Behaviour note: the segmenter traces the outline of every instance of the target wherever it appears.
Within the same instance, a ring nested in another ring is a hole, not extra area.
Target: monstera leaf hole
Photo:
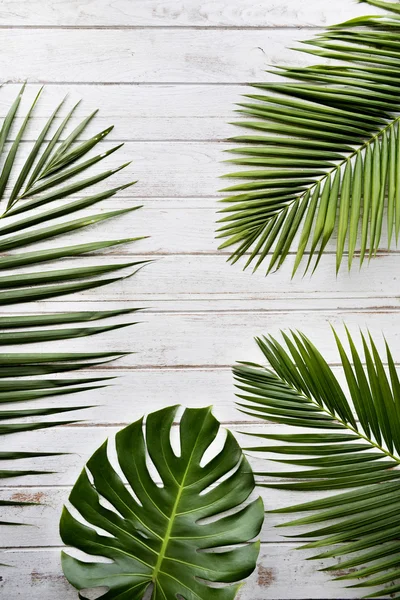
[[[255,567],[260,545],[255,539],[260,532],[264,516],[262,498],[253,497],[255,482],[251,467],[231,432],[222,430],[210,409],[184,409],[174,406],[150,414],[117,433],[114,450],[111,441],[105,442],[91,457],[72,490],[69,507],[64,508],[60,525],[61,536],[64,542],[80,552],[80,558],[74,558],[70,551],[62,555],[63,570],[68,580],[79,590],[81,598],[93,598],[88,589],[104,600],[127,599],[229,600],[235,598],[243,580],[251,574]]]

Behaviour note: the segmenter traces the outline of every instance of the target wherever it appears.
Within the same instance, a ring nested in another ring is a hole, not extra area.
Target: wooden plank
[[[2,483],[3,488],[11,488],[20,487],[22,491],[32,486],[36,487],[73,486],[84,465],[90,457],[106,439],[111,438],[121,429],[121,424],[110,423],[106,426],[100,425],[94,426],[83,423],[5,436],[7,440],[1,440],[0,449],[10,451],[23,451],[40,450],[44,452],[61,452],[65,455],[53,457],[24,459],[18,461],[18,469],[39,469],[47,472],[41,474],[6,479]],[[250,438],[244,433],[289,433],[292,428],[269,423],[257,421],[238,412],[238,419],[247,419],[246,422],[229,424],[229,429],[235,434],[240,444],[245,448],[263,444],[263,442],[254,438]],[[251,465],[256,472],[271,472],[279,473],[294,470],[290,465],[281,465],[265,459],[265,455],[249,451]],[[153,408],[144,406],[141,397],[135,394],[126,410],[125,420],[132,422],[142,417],[144,412]],[[2,468],[13,469],[17,468],[16,461],[2,461]],[[290,503],[290,497],[282,492],[283,505]],[[184,405],[199,406],[196,402],[188,399]],[[65,399],[58,404],[63,406],[74,401]],[[110,456],[114,456],[114,444],[110,443]],[[209,397],[206,406],[214,402],[214,397]],[[271,477],[267,481],[279,481],[278,477]],[[310,430],[295,428],[298,433]],[[81,394],[80,399],[81,405],[85,395]],[[82,410],[80,418],[85,418]],[[234,397],[232,392],[232,402]],[[268,506],[273,507],[272,503]]]
[[[251,310],[251,300],[267,298],[276,300],[276,308],[284,305],[285,299],[308,297],[337,299],[371,297],[392,298],[397,306],[398,284],[395,274],[398,254],[379,255],[361,270],[356,267],[349,274],[345,268],[341,270],[337,278],[333,277],[335,266],[335,256],[328,254],[321,261],[318,274],[302,278],[300,274],[292,280],[290,279],[294,256],[290,256],[281,270],[267,277],[262,269],[253,275],[250,271],[243,273],[241,265],[230,266],[225,263],[226,256],[221,255],[213,256],[166,256],[145,268],[133,279],[124,282],[125,299],[130,299],[129,289],[134,290],[132,298],[152,297],[153,301],[170,297],[175,293],[176,297],[189,299],[204,298],[210,293],[214,298],[235,299],[248,299],[250,303],[242,308]],[[301,304],[297,308],[301,310]]]
[[[107,142],[114,141],[144,140],[148,141],[165,140],[220,140],[236,133],[235,129],[227,123],[235,118],[233,111],[242,94],[250,92],[248,87],[237,85],[220,86],[188,84],[179,85],[171,84],[128,86],[115,84],[105,86],[100,84],[92,85],[88,84],[78,85],[72,83],[67,86],[54,84],[47,85],[36,108],[25,135],[25,139],[35,139],[54,109],[68,92],[68,99],[66,106],[72,107],[77,100],[82,100],[71,120],[71,129],[82,119],[95,110],[99,109],[97,116],[89,125],[81,139],[88,138],[111,125],[115,126],[107,138]],[[4,118],[9,108],[21,88],[20,84],[7,84],[0,89],[0,118]],[[39,89],[39,84],[29,84],[23,98],[21,105],[20,114],[25,114]],[[68,109],[63,108],[61,117],[55,120],[55,129]],[[23,116],[16,119],[15,132],[22,122]]]
[[[102,190],[109,186],[114,187],[125,184],[130,181],[139,180],[137,185],[120,192],[119,197],[134,197],[138,198],[157,197],[202,197],[217,196],[217,190],[222,187],[226,187],[227,183],[220,180],[219,176],[227,171],[227,166],[220,163],[228,157],[222,152],[230,146],[226,143],[206,142],[144,142],[126,142],[123,147],[111,155],[101,164],[86,170],[85,177],[110,169],[118,167],[127,162],[132,161],[130,165],[117,173],[108,181],[99,186],[84,190],[79,197],[92,195],[94,190]],[[32,147],[32,142],[27,142],[15,161],[14,179],[19,169],[23,165],[25,157]],[[107,142],[99,144],[97,151],[110,148],[114,144]],[[14,180],[10,178],[8,189],[12,184]]]
[[[221,163],[228,157],[224,152],[232,144],[211,142],[154,142],[150,143],[144,142],[127,142],[116,152],[111,155],[100,165],[85,170],[86,177],[106,169],[116,168],[127,162],[132,161],[130,165],[117,173],[101,187],[92,187],[81,192],[80,197],[94,194],[93,190],[103,189],[108,185],[114,187],[128,183],[129,181],[138,180],[136,185],[120,192],[119,197],[135,197],[139,198],[156,197],[202,197],[217,196],[218,189],[233,184],[234,180],[223,181],[218,178],[233,167]],[[8,190],[11,186],[16,176],[32,146],[32,142],[27,142],[17,157],[15,163],[14,177],[10,178]],[[109,142],[99,144],[97,151],[113,147]]]
[[[213,0],[212,2],[203,0],[186,0],[182,3],[171,0],[136,0],[132,3],[128,0],[101,0],[83,3],[77,0],[59,3],[53,0],[44,3],[39,0],[3,0],[0,15],[0,25],[6,26],[89,27],[188,27],[261,27],[318,26],[339,22],[365,13],[365,9],[350,0],[338,0],[333,4],[327,0],[309,0],[305,2],[286,0],[277,3],[273,0],[264,0],[256,2],[252,0]]]
[[[200,254],[216,254],[229,256],[231,249],[217,250],[222,241],[216,238],[218,225],[217,220],[222,216],[218,212],[223,205],[214,197],[189,197],[175,198],[127,196],[117,194],[108,200],[103,201],[89,208],[59,219],[60,222],[75,218],[117,210],[142,207],[128,216],[117,216],[108,221],[106,225],[102,223],[89,227],[76,233],[65,235],[63,240],[84,240],[93,238],[93,231],[105,231],[114,236],[126,236],[127,222],[134,229],[134,235],[150,235],[148,239],[136,243],[123,249],[113,248],[103,252],[115,254],[136,253],[181,254],[193,253]],[[381,252],[385,253],[385,244],[387,240],[387,221],[384,217],[381,246]],[[110,182],[86,191],[87,196],[109,188],[113,184]],[[67,201],[53,201],[49,207],[57,208],[79,198],[71,195]],[[336,250],[336,230],[327,248],[327,252]],[[21,219],[21,214],[1,222],[6,226]],[[48,207],[42,207],[29,215],[40,213]],[[293,242],[295,247],[298,241],[296,237]],[[44,227],[43,223],[34,228]],[[40,242],[48,246],[49,242]],[[55,245],[52,239],[50,246]],[[395,244],[391,252],[395,252]],[[125,182],[130,180],[125,176]]]
[[[239,178],[227,178],[222,176],[240,170],[237,166],[225,163],[232,156],[227,151],[239,145],[224,141],[184,141],[179,142],[157,141],[128,141],[118,150],[96,165],[84,171],[84,176],[88,177],[108,169],[116,168],[126,163],[131,163],[106,181],[81,191],[79,197],[93,195],[94,191],[98,191],[136,181],[137,184],[118,193],[118,198],[135,198],[143,200],[134,204],[144,204],[145,199],[156,198],[172,199],[171,207],[176,206],[186,209],[186,199],[192,199],[190,205],[198,208],[213,207],[216,211],[226,207],[217,201],[228,194],[220,190],[244,180]],[[17,155],[13,174],[6,189],[10,189],[34,142],[25,142],[21,151]],[[112,148],[115,144],[111,142],[101,142],[96,151]],[[241,128],[232,126],[232,134],[240,134]],[[103,206],[114,206],[116,201],[111,201]],[[197,199],[197,206],[192,200]],[[178,203],[177,198],[184,200]],[[215,202],[211,203],[213,197]],[[220,216],[216,214],[215,219]]]
[[[223,423],[229,426],[233,423],[248,419],[238,409],[235,403],[235,392],[233,376],[230,368],[165,368],[129,369],[120,367],[118,362],[108,364],[100,368],[79,372],[80,377],[110,377],[117,378],[104,383],[109,387],[91,392],[62,398],[55,396],[35,401],[35,407],[57,407],[63,404],[67,406],[88,405],[94,406],[82,412],[74,411],[63,417],[84,421],[85,426],[107,426],[112,423],[121,427],[131,422],[133,408],[137,416],[136,404],[140,405],[147,412],[161,409],[166,406],[178,404],[198,408],[212,404],[215,416]],[[340,367],[333,365],[333,371],[345,390],[346,382]],[[266,365],[266,360],[260,355],[259,362]],[[41,435],[36,439],[39,444]]]
[[[148,326],[136,327],[134,349],[140,349],[140,353],[131,358],[135,364],[142,365],[154,364],[165,365],[183,364],[188,365],[230,365],[237,360],[258,360],[259,354],[253,340],[253,336],[268,333],[276,335],[281,327],[299,329],[312,338],[314,342],[329,361],[337,361],[337,356],[329,330],[329,324],[334,325],[341,333],[343,321],[347,323],[352,331],[356,333],[359,327],[368,327],[372,335],[376,337],[379,348],[382,348],[382,330],[386,334],[395,356],[400,355],[400,333],[397,328],[398,312],[387,312],[383,309],[370,314],[366,314],[355,309],[341,312],[317,311],[304,312],[300,311],[287,312],[278,310],[265,313],[216,313],[169,315],[155,314],[148,322]]]
[[[289,49],[299,37],[306,38],[308,33],[289,29],[255,30],[202,30],[176,29],[171,36],[169,29],[110,30],[99,30],[5,29],[2,33],[2,52],[0,58],[0,70],[3,80],[15,82],[27,80],[34,82],[98,82],[134,84],[150,82],[155,83],[239,83],[272,79],[265,72],[266,66],[290,62],[293,66],[309,64],[316,61],[301,52],[294,52]],[[27,47],[33,50],[27,53]]]
[[[71,486],[47,487],[41,487],[33,486],[26,489],[19,487],[0,488],[0,499],[5,500],[36,503],[36,506],[20,507],[2,507],[2,518],[10,520],[30,524],[17,530],[13,528],[3,528],[0,545],[1,548],[19,547],[23,548],[42,547],[48,548],[61,546],[62,542],[59,535],[58,522],[64,505],[68,503]],[[262,497],[266,510],[282,508],[296,504],[331,495],[333,492],[297,492],[263,488],[259,487],[254,493]],[[284,538],[285,534],[293,535],[305,531],[301,527],[284,529],[275,527],[291,518],[270,513],[266,515],[260,537],[261,541],[265,543],[283,543],[289,541]],[[300,553],[298,559],[303,558]]]
[[[384,307],[372,312],[367,312],[354,308],[342,310],[303,310],[300,303],[299,310],[288,310],[277,308],[262,312],[231,311],[211,312],[189,312],[184,313],[160,312],[146,315],[146,324],[137,325],[121,334],[120,330],[104,333],[97,343],[103,348],[114,351],[128,350],[135,353],[120,359],[119,367],[193,367],[197,366],[210,367],[228,367],[238,360],[260,361],[260,354],[253,340],[254,336],[265,334],[279,335],[280,328],[301,330],[310,337],[329,362],[337,363],[338,357],[329,326],[333,325],[339,333],[343,333],[343,323],[347,324],[356,337],[359,327],[368,328],[376,339],[378,347],[383,351],[384,346],[382,332],[386,335],[396,360],[400,355],[400,333],[397,326],[399,310],[388,310]],[[62,347],[66,351],[86,351],[93,348],[93,337],[74,340],[65,340]],[[34,346],[37,351],[55,351],[51,341]],[[19,346],[7,346],[7,352],[19,351]]]
[[[215,197],[157,198],[146,198],[118,195],[103,201],[87,209],[79,211],[56,221],[62,222],[99,213],[132,208],[141,206],[142,208],[127,215],[115,217],[110,220],[61,237],[64,242],[82,243],[92,240],[95,234],[104,235],[110,239],[122,239],[126,237],[128,227],[130,236],[149,236],[145,239],[119,247],[106,249],[101,253],[116,255],[158,255],[163,256],[175,254],[215,255],[229,257],[233,249],[227,248],[219,252],[218,247],[223,240],[217,237],[217,219],[221,218],[219,211],[223,205]],[[393,256],[398,250],[394,241],[391,252],[387,252],[387,219],[385,210],[379,256]],[[337,233],[336,229],[326,248],[326,254],[336,253]],[[373,258],[369,264],[366,260],[363,266],[362,274],[373,270],[376,262]],[[301,233],[301,228],[294,239],[291,254],[296,253]],[[98,186],[87,192],[93,194],[112,185],[111,181],[102,187]],[[54,247],[54,239],[40,243],[40,247],[45,248]],[[21,219],[21,215],[1,222],[6,226]],[[344,259],[342,269],[345,279],[349,279],[346,259]],[[52,208],[64,206],[67,200],[50,203]],[[351,277],[357,277],[358,266],[356,257]],[[263,279],[267,268],[267,260],[264,266],[259,269]],[[41,224],[31,229],[31,231],[46,226]],[[245,265],[245,260],[239,263],[240,269]],[[332,281],[333,289],[337,289],[337,283]],[[78,198],[70,197],[68,203]],[[34,212],[41,214],[43,208]],[[301,280],[301,267],[299,274]]]
[[[126,246],[125,254],[106,254],[108,264],[122,264],[130,261],[152,259],[152,263],[140,270],[135,276],[110,285],[35,305],[6,307],[8,312],[42,312],[62,309],[66,302],[71,302],[71,308],[90,303],[90,308],[103,307],[113,308],[113,301],[121,306],[140,306],[149,308],[153,312],[189,312],[217,310],[222,312],[240,310],[240,312],[273,310],[284,313],[293,310],[298,313],[325,309],[346,317],[346,312],[352,309],[367,317],[366,311],[395,311],[399,310],[398,283],[396,277],[397,254],[379,255],[360,271],[356,268],[349,274],[343,269],[335,280],[335,255],[327,254],[321,261],[318,272],[313,276],[290,278],[294,255],[290,256],[282,269],[266,278],[261,270],[252,275],[250,271],[242,272],[241,266],[226,265],[226,255],[200,254],[194,253],[175,255],[165,255],[157,251],[153,254],[139,251],[144,242],[140,242],[135,245]],[[65,260],[65,267],[98,265],[102,258],[94,255],[77,261]],[[85,241],[96,239],[113,239],[112,233],[101,230],[85,237]],[[132,272],[132,268],[120,272],[122,276]],[[137,228],[132,226],[132,233],[143,233]],[[146,316],[145,320],[150,323],[154,317]],[[74,242],[73,237],[69,237],[65,242]],[[24,272],[37,270],[32,268],[25,268]],[[49,264],[50,269],[57,265]]]
[[[106,425],[112,423],[122,426],[132,421],[133,410],[137,415],[136,405],[147,411],[158,410],[169,405],[181,404],[185,405],[189,403],[193,407],[203,407],[211,404],[215,405],[215,416],[226,423],[244,419],[234,405],[233,379],[230,369],[140,369],[131,370],[119,368],[117,363],[111,364],[105,368],[79,372],[82,377],[115,377],[119,379],[112,380],[107,388],[63,398],[56,397],[35,401],[35,407],[59,406],[63,403],[68,406],[96,404],[96,406],[83,412],[76,411],[68,414],[66,418],[85,420],[85,424]],[[40,434],[36,443],[40,443]]]
[[[237,598],[243,600],[352,600],[360,597],[359,590],[346,589],[342,583],[332,581],[327,574],[319,571],[324,565],[321,561],[312,561],[300,560],[294,544],[280,544],[273,543],[262,545],[258,566],[255,572],[242,588]],[[7,589],[10,598],[25,598],[28,589],[30,600],[53,600],[58,597],[67,600],[76,600],[76,591],[67,583],[62,574],[60,563],[60,549],[25,550],[12,549],[2,553],[0,557],[3,562],[12,563],[18,565],[18,577],[15,576],[15,570],[9,569],[2,572],[3,580],[0,584],[0,589]]]

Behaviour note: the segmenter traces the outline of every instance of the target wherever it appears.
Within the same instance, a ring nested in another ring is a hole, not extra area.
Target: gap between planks
[[[282,25],[276,26],[272,25],[268,26],[266,25],[262,26],[246,25],[242,26],[226,25],[207,26],[199,25],[106,25],[47,25],[0,25],[0,30],[76,30],[80,31],[91,30],[104,30],[108,31],[129,30],[207,30],[205,31],[214,30],[232,31],[243,30],[269,31],[272,30],[302,30],[321,31],[322,27],[314,25]]]

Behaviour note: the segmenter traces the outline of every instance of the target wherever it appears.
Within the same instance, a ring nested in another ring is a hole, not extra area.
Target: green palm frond
[[[61,537],[65,543],[85,553],[91,560],[81,561],[63,552],[62,563],[66,578],[79,590],[106,587],[107,591],[98,596],[106,600],[151,598],[160,599],[184,598],[188,600],[233,600],[241,586],[239,582],[250,575],[256,566],[260,543],[252,541],[260,532],[264,516],[262,499],[250,499],[256,485],[249,465],[233,435],[228,431],[217,452],[210,450],[220,431],[220,425],[209,409],[185,409],[179,424],[179,451],[174,450],[171,442],[174,421],[179,407],[172,406],[148,415],[145,422],[141,419],[117,433],[115,443],[118,472],[108,456],[108,442],[104,443],[92,456],[73,487],[69,500],[74,509],[75,515],[66,507],[63,512],[60,524]],[[107,562],[99,562],[98,557],[107,558]]]
[[[380,246],[386,207],[388,248],[394,237],[398,241],[400,230],[400,77],[398,68],[400,63],[400,13],[398,5],[380,0],[364,0],[369,4],[387,9],[387,16],[364,17],[330,28],[306,43],[303,52],[335,62],[329,65],[318,65],[301,68],[275,67],[272,72],[286,78],[280,82],[255,84],[256,93],[247,94],[238,111],[248,118],[235,124],[248,130],[246,134],[232,139],[245,145],[228,151],[238,156],[227,162],[251,168],[225,175],[230,178],[238,178],[243,181],[222,191],[232,193],[222,201],[228,204],[221,212],[225,214],[220,221],[219,237],[227,239],[219,248],[236,246],[229,260],[235,262],[247,254],[245,268],[253,263],[255,271],[270,255],[267,273],[280,268],[290,252],[295,252],[293,275],[307,255],[305,270],[316,267],[332,235],[336,232],[336,268],[338,272],[346,250],[350,269],[359,243],[360,262],[375,255]]]
[[[259,445],[246,449],[280,457],[269,460],[285,466],[277,471],[271,470],[257,473],[262,479],[260,485],[287,490],[316,492],[319,496],[309,502],[273,511],[280,513],[306,513],[301,517],[280,526],[301,526],[301,532],[291,537],[312,539],[301,547],[313,550],[312,559],[336,559],[325,569],[329,572],[339,569],[349,571],[336,579],[348,581],[356,588],[379,587],[367,597],[380,597],[390,593],[392,598],[400,598],[400,529],[398,517],[400,504],[400,381],[391,352],[387,344],[385,360],[381,358],[373,338],[362,335],[363,356],[359,354],[351,335],[347,332],[348,352],[334,331],[346,385],[342,387],[332,369],[309,339],[301,333],[291,332],[291,336],[283,333],[284,346],[271,336],[256,340],[271,368],[248,363],[238,364],[234,369],[240,410],[269,422],[302,428],[301,433],[280,433],[254,434],[265,441]],[[269,483],[266,479],[279,478],[277,483]],[[335,491],[329,496],[320,492]]]
[[[93,255],[102,250],[137,240],[142,238],[100,240],[96,231],[92,241],[82,244],[64,245],[58,238],[136,210],[139,206],[121,210],[101,211],[83,216],[81,212],[115,196],[118,192],[132,185],[134,181],[100,190],[95,187],[126,167],[129,163],[97,172],[96,166],[119,149],[122,144],[103,150],[95,151],[110,132],[110,127],[83,141],[88,126],[96,115],[96,111],[68,130],[77,105],[61,117],[65,100],[58,105],[27,153],[26,131],[42,91],[37,94],[19,128],[14,131],[25,86],[23,86],[8,112],[0,129],[0,284],[0,306],[53,298],[102,286],[136,273],[148,260],[112,262],[101,256],[90,266],[78,264],[84,255]],[[40,429],[68,423],[72,421],[48,421],[41,418],[79,410],[89,407],[82,405],[36,408],[33,401],[54,396],[65,396],[106,386],[110,377],[84,377],[60,378],[61,374],[89,368],[117,358],[125,352],[61,352],[0,353],[0,404],[8,405],[0,413],[0,435]],[[41,342],[68,340],[95,335],[135,323],[119,319],[141,309],[129,308],[124,310],[63,312],[49,314],[0,316],[0,346],[37,344]],[[40,452],[8,452],[0,452],[0,479],[46,472],[23,468],[19,469],[1,468],[11,461],[51,455]],[[57,265],[62,259],[72,259],[73,267]],[[8,501],[0,506],[22,504]]]
[[[15,120],[24,89],[23,87],[7,114],[0,132],[0,148],[3,158],[3,165],[0,171],[0,202],[5,203],[0,219],[0,253],[28,247],[28,252],[7,255],[0,258],[0,271],[35,266],[62,258],[76,257],[112,246],[134,241],[141,238],[122,239],[102,241],[95,240],[85,244],[53,247],[49,250],[40,248],[31,250],[32,246],[85,228],[138,209],[140,206],[105,212],[96,212],[88,216],[76,216],[76,214],[114,196],[120,191],[134,185],[135,181],[100,191],[83,195],[84,191],[105,180],[128,166],[128,163],[87,176],[80,175],[121,148],[122,143],[92,156],[89,152],[107,137],[113,127],[106,129],[88,140],[79,141],[97,111],[88,116],[70,132],[66,132],[77,105],[72,108],[52,134],[52,126],[64,103],[60,104],[49,118],[21,167],[16,169],[15,162],[22,145],[25,129],[38,101],[41,90],[34,100],[20,128],[15,135],[15,140],[7,150],[5,144]],[[122,277],[118,274],[106,280],[100,277],[127,268],[134,270],[147,261],[124,262],[115,264],[102,261],[99,265],[18,273],[0,277],[0,305],[47,298],[89,289],[115,281]],[[64,200],[77,194],[79,199]]]

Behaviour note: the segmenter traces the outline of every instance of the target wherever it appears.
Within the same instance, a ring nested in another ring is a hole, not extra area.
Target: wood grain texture
[[[260,361],[260,354],[253,340],[254,336],[269,333],[277,336],[281,328],[298,328],[311,338],[329,362],[336,362],[338,357],[329,328],[330,323],[343,335],[343,322],[347,323],[355,337],[359,328],[368,328],[376,339],[378,348],[383,349],[382,330],[386,335],[395,356],[400,357],[400,331],[397,325],[399,317],[399,310],[378,309],[372,312],[355,309],[335,310],[283,310],[276,307],[265,312],[218,310],[199,312],[153,312],[146,316],[146,322],[135,326],[125,336],[117,330],[106,333],[94,342],[89,338],[64,341],[63,348],[67,351],[88,350],[95,343],[97,348],[101,346],[116,351],[120,349],[133,351],[136,353],[120,359],[119,365],[161,368],[165,366],[188,366],[227,367],[237,360]],[[49,352],[51,342],[46,342],[34,347]],[[8,351],[16,351],[16,346],[7,346]],[[214,401],[211,389],[209,404]],[[220,332],[217,337],[215,331]]]
[[[8,500],[38,503],[42,505],[33,505],[22,509],[6,507],[3,514],[10,519],[20,518],[25,515],[34,527],[25,527],[20,530],[18,540],[20,547],[25,549],[40,546],[50,548],[55,548],[62,545],[58,530],[52,526],[52,522],[61,512],[63,505],[67,503],[71,488],[68,484],[49,487],[43,486],[34,486],[23,489],[17,486],[1,488],[2,497]],[[308,500],[311,493],[297,492],[287,492],[283,495],[280,491],[264,488],[260,488],[259,492],[266,508],[281,507]],[[283,521],[282,516],[270,514],[265,519],[260,536],[263,543],[282,543],[282,531],[275,527]],[[15,539],[9,529],[5,534],[3,547],[14,548]],[[324,492],[313,492],[313,499],[324,497]],[[300,527],[292,528],[290,532],[301,531]],[[315,539],[310,537],[306,540]]]
[[[337,0],[333,3],[326,0],[309,0],[305,2],[298,0],[177,0],[119,0],[111,2],[107,0],[48,0],[44,2],[37,0],[2,0],[0,16],[0,25],[11,26],[63,27],[67,26],[94,27],[225,27],[307,27],[324,25],[360,15],[363,11],[356,5],[349,5],[348,0]]]
[[[58,102],[68,93],[70,103],[82,100],[71,120],[72,126],[96,109],[100,110],[95,120],[91,122],[85,132],[86,138],[111,125],[115,126],[107,138],[107,143],[113,141],[180,141],[185,140],[218,141],[235,133],[235,128],[227,123],[234,119],[234,110],[233,101],[239,101],[240,95],[247,92],[247,87],[238,85],[222,86],[190,84],[146,84],[133,86],[113,84],[104,85],[100,84],[54,84],[50,82],[46,87],[35,110],[35,119],[30,122],[25,139],[34,139],[43,126]],[[4,117],[10,105],[20,89],[20,84],[8,84],[2,88],[0,96],[0,116]],[[39,89],[39,84],[28,84],[21,108],[25,111]],[[22,118],[16,119],[17,126],[22,123]],[[62,117],[58,117],[55,122],[60,123]]]
[[[289,61],[296,65],[308,64],[311,60],[303,53],[295,53],[289,49],[295,39],[307,37],[307,32],[295,31],[284,29],[258,30],[203,30],[175,29],[171,31],[164,29],[115,30],[45,29],[5,29],[1,34],[2,46],[8,50],[0,54],[0,71],[3,80],[13,82],[26,80],[43,82],[122,83],[126,84],[151,83],[239,83],[265,80],[267,64],[274,65]]]
[[[293,600],[321,600],[321,594],[325,600],[354,600],[360,597],[358,591],[345,589],[341,583],[330,581],[327,575],[319,571],[323,566],[321,562],[300,560],[293,544],[270,543],[262,545],[258,567],[244,587],[240,590],[237,600],[285,600],[289,597]],[[29,600],[54,600],[54,598],[65,600],[76,600],[76,592],[66,581],[61,574],[60,565],[60,548],[51,549],[43,548],[36,550],[28,549],[24,550],[12,548],[4,551],[0,556],[0,560],[18,563],[18,577],[13,576],[12,568],[3,575],[3,579],[0,583],[0,593],[7,589],[13,599],[26,599],[26,590],[29,589]]]
[[[315,276],[290,280],[293,254],[279,272],[266,278],[226,264],[227,252],[218,253],[214,230],[222,174],[227,171],[224,151],[232,146],[226,139],[240,132],[233,125],[235,104],[247,90],[243,83],[273,78],[264,72],[269,64],[310,64],[308,55],[288,50],[299,40],[313,35],[313,29],[370,12],[353,0],[83,0],[3,0],[0,5],[0,74],[4,85],[0,92],[0,118],[4,117],[23,80],[28,80],[25,109],[43,81],[47,84],[28,131],[19,165],[56,104],[68,91],[71,103],[82,98],[72,124],[98,107],[101,111],[85,133],[84,139],[114,123],[104,149],[123,140],[124,148],[108,159],[110,167],[132,159],[132,165],[114,178],[115,185],[139,178],[138,184],[98,207],[103,211],[143,204],[142,210],[62,239],[64,243],[146,234],[151,238],[104,252],[110,262],[150,258],[153,262],[135,276],[101,289],[34,304],[1,308],[1,314],[142,306],[148,309],[133,318],[141,323],[100,336],[62,343],[65,350],[122,349],[133,353],[95,372],[116,377],[108,388],[62,399],[56,397],[36,402],[35,406],[92,405],[96,407],[67,415],[82,422],[69,426],[0,438],[0,450],[58,450],[66,453],[63,457],[21,461],[21,467],[42,468],[55,473],[1,482],[0,498],[43,503],[29,508],[6,508],[4,517],[29,522],[35,527],[1,530],[0,560],[17,568],[1,571],[0,596],[11,600],[74,600],[77,594],[61,576],[58,524],[61,508],[80,470],[93,451],[122,426],[148,412],[176,402],[195,407],[214,404],[216,416],[246,444],[242,431],[275,431],[283,429],[273,424],[252,423],[236,409],[230,366],[239,359],[263,361],[252,337],[290,327],[302,329],[321,349],[341,380],[338,358],[329,329],[331,323],[342,332],[345,321],[356,336],[358,328],[368,326],[382,348],[384,332],[400,364],[400,285],[398,273],[399,251],[381,251],[376,259],[349,274],[344,268],[335,278],[334,239]],[[258,569],[240,592],[238,600],[355,600],[360,594],[335,583],[319,570],[323,563],[308,561],[274,527],[280,518],[269,515],[262,530],[262,547]],[[279,507],[312,498],[301,493],[262,490],[266,508]],[[254,467],[263,469],[261,457],[251,456]],[[100,257],[88,255],[82,262],[90,265]],[[49,350],[51,344],[42,344],[36,349]]]

